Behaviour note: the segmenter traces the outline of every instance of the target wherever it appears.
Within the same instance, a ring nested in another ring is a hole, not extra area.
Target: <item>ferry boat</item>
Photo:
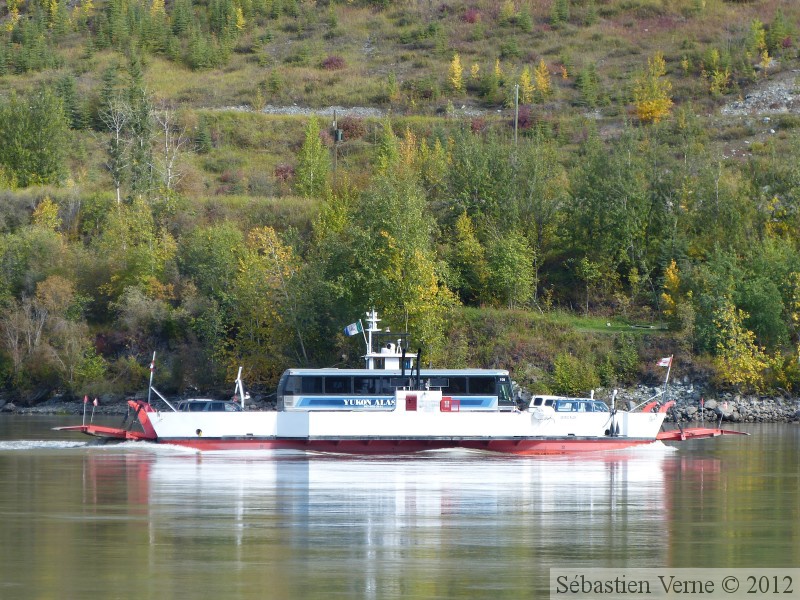
[[[496,369],[420,369],[418,353],[408,352],[407,335],[380,330],[378,314],[373,310],[366,314],[368,327],[365,331],[360,321],[350,326],[346,333],[363,334],[367,350],[364,369],[288,369],[279,380],[276,411],[245,411],[246,397],[240,371],[236,381],[237,402],[205,399],[184,400],[175,407],[152,386],[152,364],[150,388],[165,403],[167,410],[158,409],[150,400],[128,400],[132,426],[116,428],[91,424],[58,428],[107,439],[151,441],[205,450],[258,450],[279,449],[352,454],[392,454],[458,448],[522,455],[564,454],[613,450],[654,443],[659,440],[681,440],[739,433],[718,428],[683,428],[661,431],[671,402],[661,403],[654,399],[635,410],[619,410],[595,398],[534,397],[528,405],[518,406],[513,398],[509,371]]]

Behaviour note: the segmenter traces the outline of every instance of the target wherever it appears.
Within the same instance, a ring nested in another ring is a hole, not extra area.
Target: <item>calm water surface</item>
[[[579,458],[523,458],[448,451],[405,457],[350,458],[292,453],[196,452],[169,447],[130,443],[114,446],[92,446],[76,434],[53,432],[49,428],[68,423],[61,417],[0,416],[0,599],[171,598],[278,599],[438,598],[521,599],[547,596],[548,568],[577,566],[634,567],[797,567],[800,560],[800,427],[788,425],[753,426],[750,437],[737,436]]]

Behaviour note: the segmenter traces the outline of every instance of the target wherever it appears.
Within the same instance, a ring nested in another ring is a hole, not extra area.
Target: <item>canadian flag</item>
[[[670,367],[671,365],[672,357],[666,357],[662,359],[658,362],[658,366],[661,367]]]
[[[88,403],[88,395],[85,395],[83,401],[83,403],[84,405]]]
[[[96,407],[97,407],[99,403],[97,398],[96,397],[93,401],[93,406]]]

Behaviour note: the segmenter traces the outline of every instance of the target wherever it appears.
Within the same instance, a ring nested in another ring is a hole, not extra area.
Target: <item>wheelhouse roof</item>
[[[369,377],[382,376],[397,377],[401,376],[401,369],[366,369],[356,368],[350,369],[328,368],[309,369],[303,368],[292,368],[285,371],[284,374],[302,376],[306,375],[329,376],[362,376]],[[435,376],[448,376],[452,377],[463,376],[509,376],[509,371],[501,369],[420,369],[420,377]],[[416,376],[416,370],[405,369],[405,377]]]

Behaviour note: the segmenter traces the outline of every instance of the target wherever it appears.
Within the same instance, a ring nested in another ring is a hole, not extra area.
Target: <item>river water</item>
[[[0,420],[0,599],[273,599],[443,598],[512,599],[547,597],[550,567],[792,567],[800,565],[800,427],[793,425],[749,426],[750,437],[734,436],[583,457],[511,457],[461,451],[434,452],[405,457],[355,458],[280,452],[201,452],[139,443],[92,447],[78,434],[54,432],[49,428],[67,423],[63,417],[3,416]]]

